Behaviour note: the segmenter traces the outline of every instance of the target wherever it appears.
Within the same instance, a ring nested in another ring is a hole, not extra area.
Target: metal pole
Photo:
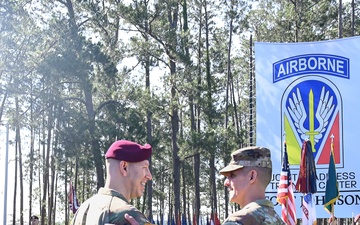
[[[5,174],[4,191],[4,206],[3,221],[3,225],[6,225],[7,213],[7,190],[8,184],[7,186],[8,180],[8,157],[9,139],[9,125],[7,122],[6,127],[6,141],[5,164]]]
[[[253,64],[252,47],[252,33],[250,36],[250,66],[249,64],[250,70],[250,84],[249,86],[250,90],[249,103],[250,113],[249,111],[250,116],[249,123],[249,141],[250,145],[253,145],[253,131],[254,133],[253,124]]]

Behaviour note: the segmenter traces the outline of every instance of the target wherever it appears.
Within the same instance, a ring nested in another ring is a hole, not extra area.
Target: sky
[[[8,158],[8,171],[7,194],[7,200],[6,205],[4,200],[5,186],[5,176],[6,166],[5,162],[6,154],[6,126],[1,124],[0,125],[0,209],[2,209],[0,212],[0,224],[3,224],[4,218],[4,209],[6,206],[7,221],[12,220],[13,205],[14,199],[14,193],[15,171],[15,145],[13,144],[15,139],[15,131],[9,129],[9,135]],[[24,211],[24,220],[25,224],[28,224],[29,208],[29,182],[26,176],[23,181],[24,189],[24,205],[23,203]],[[39,200],[33,198],[32,209],[32,214],[39,215],[40,213]],[[27,155],[29,150],[26,143],[23,140],[22,145],[23,155]],[[56,222],[63,221],[64,213],[56,212]],[[19,197],[17,199],[17,219],[19,219],[19,214],[20,210],[19,203]],[[33,182],[33,190],[39,188],[39,182]],[[17,192],[18,196],[20,192],[19,185],[19,181],[18,179]],[[21,134],[25,136],[24,132]],[[23,172],[25,174],[25,168]]]
[[[1,176],[0,183],[0,201],[1,207],[0,215],[1,221],[4,221],[4,209],[6,209],[7,213],[7,215],[12,214],[13,202],[14,182],[15,176],[14,178],[15,157],[14,150],[13,152],[14,147],[9,144],[8,159],[8,174],[7,203],[4,202],[5,184],[5,176],[6,166],[5,162],[6,154],[6,125],[2,124],[0,126],[0,167],[1,165],[0,172],[0,178]],[[14,138],[14,136],[13,132],[9,131],[9,140]],[[7,218],[10,219],[10,217]]]
[[[8,157],[8,171],[7,194],[7,199],[6,204],[4,200],[6,164],[5,165],[6,151],[6,125],[0,124],[0,206],[1,209],[0,214],[1,224],[4,220],[4,209],[6,208],[7,219],[8,221],[12,219],[14,196],[15,169],[15,145],[13,144],[15,139],[15,133],[10,127],[9,132]],[[29,187],[29,183],[26,178],[23,180],[24,190],[24,220],[26,225],[29,211],[28,204],[29,206],[29,193],[28,189]],[[39,215],[39,208],[38,201],[33,201],[32,210],[34,214]],[[23,156],[28,154],[27,150],[26,143],[23,142]],[[17,218],[19,218],[19,214],[20,210],[19,205],[19,197],[17,197],[18,206],[17,209]],[[38,188],[38,182],[33,182],[33,189]],[[19,186],[19,181],[18,179],[17,192],[19,196],[20,191]]]

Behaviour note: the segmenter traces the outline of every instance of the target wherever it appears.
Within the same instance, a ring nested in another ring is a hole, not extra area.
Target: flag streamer
[[[302,216],[302,225],[311,225],[316,224],[316,214],[313,194],[317,192],[316,179],[316,168],[312,148],[311,142],[308,140],[304,140],[302,147],[301,158],[299,174],[298,179],[296,185],[296,190],[304,194],[301,207],[303,213]]]
[[[68,196],[69,200],[69,206],[71,211],[75,214],[78,209],[80,206],[78,202],[78,199],[76,195],[76,191],[72,184],[72,183],[70,180],[69,187],[69,192]]]
[[[299,192],[307,194],[307,193],[311,193],[313,194],[317,192],[316,179],[316,169],[312,148],[311,142],[307,140],[303,142],[302,148],[301,159],[299,175],[296,185],[296,190],[300,191]]]

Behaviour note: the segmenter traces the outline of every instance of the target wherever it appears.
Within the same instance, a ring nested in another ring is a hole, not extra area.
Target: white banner
[[[337,178],[340,195],[334,206],[335,216],[339,218],[348,218],[360,213],[360,137],[358,129],[360,128],[360,37],[353,37],[328,41],[301,43],[255,43],[256,91],[256,108],[257,116],[256,135],[257,145],[268,147],[272,151],[273,169],[273,178],[267,189],[267,196],[275,205],[277,211],[281,216],[281,207],[276,201],[277,190],[280,178],[283,143],[286,139],[292,180],[296,184],[299,172],[302,142],[309,139],[312,143],[317,175],[317,191],[314,195],[317,218],[328,218],[329,214],[324,209],[325,190],[330,156],[331,140],[334,144],[334,156],[336,167]],[[296,204],[297,217],[301,219],[302,213],[300,208],[303,194],[294,192]]]

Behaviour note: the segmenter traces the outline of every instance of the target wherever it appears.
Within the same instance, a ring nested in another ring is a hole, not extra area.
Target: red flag
[[[80,206],[78,202],[78,200],[76,196],[76,191],[72,184],[71,180],[70,182],[69,187],[69,192],[68,196],[69,200],[69,206],[71,211],[75,214],[77,210]]]
[[[210,220],[212,220],[214,225],[221,225],[220,221],[217,215],[217,213],[213,213],[212,215],[212,219]]]
[[[282,218],[284,222],[288,225],[295,225],[297,221],[296,212],[295,202],[293,192],[293,187],[292,189],[293,184],[291,179],[290,166],[289,168],[288,156],[286,147],[286,143],[284,141],[284,154],[283,158],[281,175],[280,180],[277,196],[277,200],[282,206]]]
[[[193,225],[197,225],[196,216],[195,212],[194,214],[193,212]]]

